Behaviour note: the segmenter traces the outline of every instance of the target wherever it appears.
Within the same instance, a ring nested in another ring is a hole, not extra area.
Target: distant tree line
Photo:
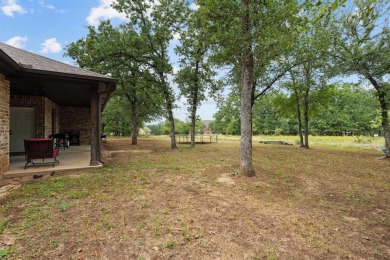
[[[170,122],[167,121],[156,124],[151,124],[146,126],[151,130],[151,134],[154,135],[169,135],[169,123]],[[192,127],[192,122],[188,121],[184,121],[177,119],[175,119],[175,128],[176,134],[180,134],[191,135]],[[201,134],[203,129],[205,129],[205,125],[202,122],[200,118],[196,118],[195,130],[195,134]]]
[[[309,134],[316,135],[382,135],[382,129],[380,125],[380,115],[378,111],[378,103],[375,90],[371,89],[367,89],[358,84],[345,83],[334,85],[331,90],[332,94],[313,112],[309,125]],[[261,134],[266,135],[299,135],[298,122],[295,115],[294,103],[288,101],[288,95],[282,91],[270,93],[265,95],[255,103],[253,109],[252,130],[255,135]],[[240,135],[239,99],[237,95],[230,95],[218,101],[218,110],[214,116],[216,120],[209,124],[214,133],[218,133],[230,135]]]

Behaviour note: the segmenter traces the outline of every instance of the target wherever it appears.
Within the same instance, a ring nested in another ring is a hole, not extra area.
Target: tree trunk
[[[252,50],[251,45],[251,41],[247,41],[249,42],[244,43],[243,57],[241,73],[241,83],[242,87],[241,94],[241,109],[240,113],[241,117],[241,130],[240,153],[240,173],[248,177],[255,176],[255,171],[253,167],[252,158],[252,90],[253,76],[254,62]],[[249,0],[243,0],[241,1],[246,10],[245,14],[242,19],[242,24],[243,34],[249,36],[251,33],[251,27],[249,11]]]
[[[132,117],[132,129],[131,133],[132,145],[137,145],[138,130],[138,126],[137,119]]]
[[[191,113],[191,147],[195,147],[195,138],[196,118],[197,106],[198,102],[199,80],[198,76],[199,72],[199,63],[197,60],[195,68],[195,76],[194,87],[192,96]]]
[[[381,115],[382,123],[383,133],[385,140],[385,147],[386,149],[385,158],[390,158],[390,139],[389,118],[388,113],[389,103],[388,105],[386,94],[383,89],[374,78],[370,77],[368,77],[369,80],[372,84],[376,90],[378,94],[378,97],[381,109]]]
[[[304,140],[302,132],[302,124],[301,113],[301,109],[299,99],[299,94],[297,90],[295,88],[294,91],[296,96],[297,114],[298,124],[298,128],[300,140],[300,147],[305,147]]]
[[[160,81],[162,86],[163,95],[165,100],[165,104],[167,112],[167,118],[169,122],[170,128],[171,149],[176,149],[177,147],[176,143],[175,130],[175,126],[173,114],[173,101],[172,94],[167,83],[166,84],[165,78],[163,72],[159,72]]]
[[[312,65],[310,61],[305,64],[303,69],[305,74],[305,86],[303,99],[304,119],[304,126],[305,130],[304,139],[304,147],[309,150],[309,95],[312,83]]]
[[[309,104],[308,100],[309,90],[307,90],[309,89],[305,90],[304,103],[304,124],[305,132],[304,139],[305,137],[304,146],[307,149],[309,149],[309,114]]]
[[[195,147],[195,136],[196,120],[196,105],[194,109],[194,107],[192,107],[191,114],[191,147]]]
[[[251,113],[253,112],[253,108],[255,100],[255,94],[257,81],[254,79],[252,83],[251,96]],[[251,114],[251,135],[253,135],[253,119]],[[251,141],[251,148],[253,148],[253,144]]]
[[[294,73],[290,69],[290,74],[292,78],[294,88],[293,89],[294,92],[296,97],[297,113],[298,125],[298,129],[300,140],[300,146],[301,148],[305,147],[303,135],[302,130],[302,122],[301,111],[300,93],[296,87],[297,87]]]
[[[175,127],[173,114],[172,109],[172,103],[168,103],[170,104],[167,104],[167,108],[168,118],[170,125],[170,133],[171,145],[171,149],[175,149],[177,148],[175,134]]]
[[[131,101],[131,121],[132,129],[131,133],[132,145],[137,145],[138,128],[137,109],[137,100],[135,90],[132,92]]]
[[[170,130],[171,148],[171,149],[175,149],[177,148],[175,134],[175,127],[173,113],[173,107],[172,103],[173,103],[172,99],[171,94],[167,88],[169,87],[164,84],[165,85],[164,88],[163,92],[166,104],[167,116],[168,122],[169,120]]]
[[[138,130],[138,124],[137,111],[137,107],[136,90],[134,90],[130,93],[125,93],[125,95],[128,100],[130,104],[130,108],[131,124],[131,139],[132,145],[136,145],[137,144]]]

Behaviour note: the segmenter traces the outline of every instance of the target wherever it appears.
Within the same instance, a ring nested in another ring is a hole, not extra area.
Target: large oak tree
[[[148,51],[148,60],[147,64],[151,69],[154,77],[161,93],[165,100],[166,117],[170,123],[170,128],[171,148],[177,148],[175,134],[175,124],[173,115],[173,111],[175,98],[173,90],[171,85],[168,81],[168,76],[172,74],[173,68],[169,56],[168,50],[170,42],[183,26],[188,8],[188,3],[184,0],[161,0],[157,1],[131,0],[118,0],[112,5],[120,12],[125,13],[130,21],[129,24],[136,28],[143,40],[142,44]]]
[[[286,30],[294,30],[291,21],[297,19],[299,10],[298,6],[298,1],[285,1],[273,0],[267,1],[245,0],[198,0],[199,7],[199,13],[206,26],[204,30],[210,34],[209,42],[213,47],[213,61],[222,66],[229,66],[235,68],[240,73],[240,95],[241,99],[240,120],[241,127],[240,156],[240,173],[246,176],[254,176],[255,172],[252,160],[252,111],[255,81],[258,76],[256,71],[263,71],[273,61],[278,58],[278,52],[287,48],[290,35],[283,32]]]
[[[344,75],[352,75],[357,74],[363,79],[371,83],[376,90],[381,112],[381,118],[386,149],[385,157],[390,159],[390,132],[388,111],[390,107],[390,88],[388,83],[390,74],[390,30],[388,24],[389,11],[390,5],[387,0],[357,0],[355,1],[349,1],[348,6],[343,12],[335,17],[335,25],[333,29],[337,33],[334,38],[334,47],[330,53],[334,60],[335,71]]]
[[[114,94],[126,99],[128,105],[125,111],[130,111],[129,116],[131,123],[132,144],[137,144],[137,139],[138,131],[144,121],[148,121],[160,115],[163,101],[157,93],[158,87],[150,70],[147,65],[148,61],[149,50],[144,48],[143,41],[140,35],[130,26],[123,24],[115,28],[111,25],[110,21],[102,21],[98,28],[92,27],[87,28],[89,32],[86,37],[72,43],[67,46],[67,55],[76,60],[80,67],[87,68],[94,71],[105,74],[109,74],[118,80],[118,87]]]

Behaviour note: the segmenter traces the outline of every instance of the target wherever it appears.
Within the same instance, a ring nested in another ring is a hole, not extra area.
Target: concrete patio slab
[[[24,155],[10,156],[10,164],[9,171],[4,174],[3,180],[7,183],[7,180],[11,180],[29,178],[33,178],[34,175],[39,176],[54,174],[58,172],[66,171],[70,170],[92,168],[100,167],[103,165],[94,166],[90,166],[91,154],[91,147],[88,145],[83,145],[81,146],[71,146],[67,149],[60,148],[59,153],[57,160],[60,162],[54,166],[54,168],[52,164],[44,165],[28,166],[26,170],[24,167],[26,162]],[[33,161],[38,163],[42,162],[42,160],[38,159]],[[47,159],[48,163],[54,160],[52,159]]]

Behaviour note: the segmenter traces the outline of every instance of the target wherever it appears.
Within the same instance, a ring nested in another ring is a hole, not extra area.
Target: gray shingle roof
[[[40,71],[45,72],[52,72],[62,74],[72,75],[82,77],[94,78],[98,78],[104,80],[113,81],[113,78],[97,73],[84,69],[80,68],[64,63],[53,60],[43,56],[39,55],[23,50],[14,47],[0,42],[0,51],[2,51],[19,66],[24,69]]]

